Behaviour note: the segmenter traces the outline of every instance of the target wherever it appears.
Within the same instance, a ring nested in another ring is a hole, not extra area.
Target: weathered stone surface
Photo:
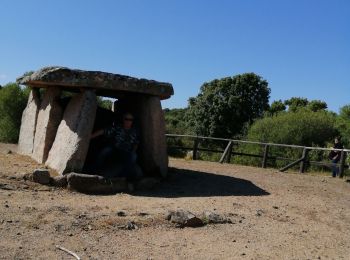
[[[68,188],[74,190],[85,193],[107,194],[125,191],[128,189],[126,178],[118,178],[108,179],[101,176],[95,175],[91,175],[75,173],[69,173],[67,176]]]
[[[50,184],[56,187],[67,187],[68,184],[67,179],[67,175],[62,175],[64,176],[56,176],[51,178],[50,180]]]
[[[61,121],[63,111],[59,103],[61,91],[58,87],[53,87],[46,90],[44,97],[41,103],[39,112],[37,120],[32,158],[40,163],[44,163],[46,160],[51,147],[54,141],[58,127]]]
[[[229,221],[228,219],[218,214],[214,213],[210,211],[204,211],[201,217],[202,221],[209,224],[209,223],[218,224],[228,223]]]
[[[177,224],[181,227],[199,227],[204,225],[203,221],[190,212],[188,211],[182,210],[178,210],[176,211],[170,211],[167,216],[166,219],[172,222]]]
[[[159,82],[152,80],[140,79],[122,75],[96,71],[87,71],[65,68],[67,67],[45,67],[28,76],[17,78],[18,83],[37,87],[60,86],[73,89],[86,88],[95,88],[97,95],[114,97],[119,98],[125,91],[135,93],[152,95],[160,97],[162,99],[166,99],[173,95],[173,89],[171,84]]]
[[[18,152],[25,155],[31,155],[33,151],[34,140],[37,118],[39,109],[40,101],[39,89],[31,89],[28,100],[27,105],[24,111],[23,111],[21,124],[18,145]]]
[[[143,96],[138,99],[137,106],[137,119],[139,117],[141,133],[141,145],[139,150],[141,167],[145,173],[145,175],[149,175],[167,177],[168,159],[166,146],[165,127],[165,121],[159,98],[151,96]]]
[[[97,105],[96,96],[93,91],[86,91],[78,94],[73,97],[66,108],[61,122],[58,128],[55,140],[49,153],[46,164],[59,173],[62,174],[73,171],[80,171],[83,167],[87,153],[91,134],[95,117]]]
[[[36,169],[32,174],[32,181],[35,182],[45,185],[49,184],[50,182],[50,174],[48,170],[46,169]]]

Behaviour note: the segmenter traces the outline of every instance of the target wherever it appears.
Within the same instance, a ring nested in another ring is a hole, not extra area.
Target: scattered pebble
[[[117,214],[117,216],[124,217],[126,216],[126,213],[123,211],[119,211],[115,214]]]
[[[263,216],[261,215],[265,212],[261,209],[258,209],[256,213],[256,216],[260,216],[258,217]]]

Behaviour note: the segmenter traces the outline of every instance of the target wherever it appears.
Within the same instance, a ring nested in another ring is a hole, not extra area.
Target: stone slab
[[[32,174],[32,178],[33,182],[36,182],[44,185],[48,185],[50,182],[50,174],[48,170],[46,169],[36,169]]]
[[[166,99],[174,94],[173,88],[170,83],[158,82],[153,80],[141,79],[136,78],[123,75],[96,71],[86,71],[55,66],[53,67],[45,67],[28,76],[24,76],[17,79],[17,83],[36,87],[59,86],[64,87],[68,90],[78,90],[82,88],[92,88],[96,90],[96,94],[100,96],[106,96],[118,98],[125,93],[132,93],[152,95],[160,97],[162,99]]]
[[[145,175],[167,177],[168,161],[165,132],[165,121],[159,98],[151,96],[139,97],[137,104],[137,115],[136,115],[140,122],[141,142],[139,152],[141,168],[144,170]]]
[[[31,155],[33,151],[34,141],[37,119],[40,103],[40,95],[38,89],[31,89],[28,100],[27,105],[24,111],[23,111],[20,130],[18,145],[18,153],[26,155]]]
[[[44,163],[46,160],[55,138],[57,130],[62,118],[63,110],[60,105],[59,100],[61,92],[61,89],[57,87],[53,87],[46,90],[43,99],[41,103],[39,112],[37,120],[32,158],[40,163]]]
[[[107,194],[125,191],[128,189],[128,184],[125,178],[116,178],[108,179],[98,175],[91,175],[75,173],[69,173],[67,176],[68,188],[74,190],[85,193],[100,194]]]
[[[70,100],[64,112],[63,118],[58,128],[55,140],[49,153],[46,165],[54,169],[59,173],[62,174],[73,171],[78,172],[82,170],[88,150],[90,140],[90,136],[93,128],[97,105],[96,96],[93,91],[85,91],[76,95]]]

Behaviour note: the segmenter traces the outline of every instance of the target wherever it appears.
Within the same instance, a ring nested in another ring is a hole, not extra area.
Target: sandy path
[[[84,259],[350,259],[350,184],[343,180],[326,177],[292,174],[283,174],[272,170],[197,161],[170,160],[170,177],[153,191],[103,196],[92,196],[39,185],[8,177],[29,172],[39,166],[30,159],[13,153],[9,154],[7,149],[15,150],[13,146],[0,145],[0,259],[74,259],[65,253],[56,249],[54,245],[60,245],[75,252]],[[164,219],[166,212],[178,208],[185,209],[197,214],[209,210],[229,217],[233,223],[229,224],[208,225],[200,228],[176,228]],[[139,227],[135,230],[125,230],[121,228],[129,221],[133,221]],[[125,211],[126,217],[118,216],[117,211]]]

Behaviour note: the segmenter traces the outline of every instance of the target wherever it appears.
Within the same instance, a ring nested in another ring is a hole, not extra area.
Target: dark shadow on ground
[[[247,180],[237,178],[218,174],[214,174],[205,172],[195,171],[185,169],[169,168],[169,176],[164,180],[161,183],[157,188],[149,191],[136,191],[134,195],[153,197],[178,198],[179,197],[200,197],[223,196],[260,196],[271,195],[268,192],[260,188],[251,182]]]

